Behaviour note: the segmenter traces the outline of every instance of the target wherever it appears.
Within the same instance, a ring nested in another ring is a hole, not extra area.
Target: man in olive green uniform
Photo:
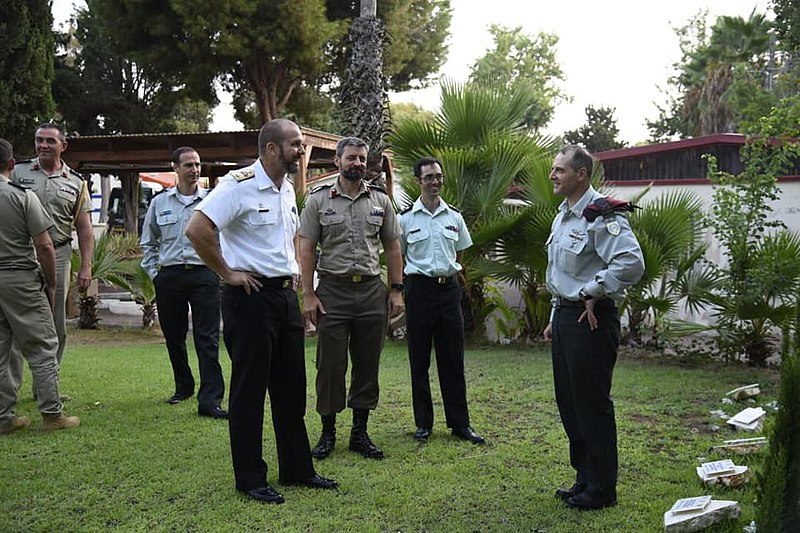
[[[56,292],[53,307],[53,317],[58,338],[57,363],[60,368],[66,343],[66,298],[69,289],[72,233],[74,226],[77,234],[81,260],[81,265],[77,278],[78,289],[83,292],[88,288],[91,281],[92,257],[94,244],[90,214],[92,207],[88,184],[81,175],[69,168],[61,159],[61,155],[68,147],[63,129],[54,123],[45,123],[38,127],[35,134],[36,159],[20,162],[16,165],[12,178],[13,182],[34,192],[54,222],[49,232],[56,252]],[[20,387],[22,376],[22,357],[16,346],[13,351],[10,369],[12,382]]]
[[[55,254],[48,230],[53,224],[35,194],[9,182],[9,175],[14,166],[12,147],[6,140],[0,138],[0,434],[8,434],[30,425],[30,417],[16,417],[17,391],[8,374],[12,335],[29,364],[45,429],[65,429],[79,425],[79,418],[64,416],[58,391],[56,358],[57,340],[50,307],[56,290]],[[41,265],[41,272],[37,263],[37,256]]]
[[[396,316],[403,311],[402,259],[399,240],[400,229],[390,198],[382,189],[365,183],[368,146],[360,138],[348,137],[338,142],[334,160],[341,174],[335,184],[321,187],[311,192],[301,215],[299,235],[305,318],[317,326],[317,409],[322,419],[322,435],[311,455],[322,460],[332,452],[335,442],[335,418],[345,407],[348,348],[352,367],[347,406],[353,409],[353,422],[349,448],[368,458],[383,459],[383,452],[373,444],[367,433],[368,412],[377,406],[379,393],[378,380],[379,361],[389,316]],[[381,244],[384,250],[391,290],[381,281],[379,251]],[[315,266],[320,278],[318,288],[312,284]],[[317,266],[315,250],[319,242],[320,256]]]

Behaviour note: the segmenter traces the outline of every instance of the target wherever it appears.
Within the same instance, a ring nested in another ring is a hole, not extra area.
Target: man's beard
[[[293,174],[297,172],[299,167],[299,159],[292,161],[287,160],[285,156],[283,148],[279,146],[280,153],[279,153],[281,161],[284,167],[286,172],[290,174]]]
[[[346,179],[351,182],[355,182],[364,178],[365,174],[365,170],[360,168],[352,168],[346,171],[344,170],[340,170],[340,174]]]

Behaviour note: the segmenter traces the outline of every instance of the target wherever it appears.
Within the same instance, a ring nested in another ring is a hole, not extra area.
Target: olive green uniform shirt
[[[0,270],[33,270],[38,268],[37,262],[31,237],[37,235],[50,228],[54,224],[43,208],[36,195],[31,192],[9,183],[5,177],[0,176]]]
[[[54,224],[50,231],[51,239],[56,247],[71,241],[74,222],[79,211],[88,212],[92,210],[91,199],[87,184],[81,175],[71,169],[63,161],[61,173],[50,176],[42,169],[37,158],[17,163],[12,176],[12,181],[34,192],[52,219]]]
[[[311,191],[300,217],[299,236],[320,244],[320,254],[317,271],[323,274],[342,276],[360,275],[373,276],[380,274],[380,247],[382,242],[398,239],[400,235],[400,227],[390,198],[382,189],[363,183],[353,199],[343,192],[337,183],[320,187]]]

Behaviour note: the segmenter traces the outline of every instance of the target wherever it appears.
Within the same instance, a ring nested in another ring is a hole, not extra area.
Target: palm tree
[[[104,233],[100,238],[95,240],[92,262],[92,278],[102,283],[113,283],[113,279],[130,269],[128,262],[119,251],[115,244],[117,238]],[[85,293],[79,296],[79,311],[78,328],[83,329],[97,329],[100,320],[98,306],[99,299],[97,295],[90,295]],[[76,250],[72,252],[71,263],[72,272],[77,276],[80,265],[80,259]],[[72,288],[76,287],[76,278],[72,278]]]
[[[440,111],[432,121],[412,119],[397,123],[390,139],[397,162],[409,168],[420,157],[433,155],[441,161],[446,183],[441,195],[447,203],[460,209],[473,239],[473,246],[465,252],[463,278],[468,304],[465,313],[466,327],[480,333],[486,318],[492,309],[485,297],[484,287],[489,270],[487,261],[496,253],[498,240],[518,225],[523,210],[508,203],[509,193],[522,183],[529,168],[546,163],[548,170],[553,156],[554,140],[534,134],[525,127],[526,112],[535,98],[531,97],[530,88],[520,84],[509,90],[499,86],[471,84],[466,85],[443,81]],[[401,206],[418,197],[419,190],[409,172],[399,179]]]
[[[369,145],[368,166],[371,181],[379,177],[385,145],[385,137],[390,125],[388,90],[388,82],[384,72],[383,54],[386,41],[386,30],[383,21],[376,17],[376,0],[360,0],[360,16],[353,19],[349,33],[350,57],[346,82],[342,86],[339,98],[340,111],[348,127],[348,132],[362,139]]]
[[[157,314],[157,310],[155,301],[156,296],[154,284],[147,271],[143,268],[139,262],[136,262],[132,273],[125,275],[117,275],[112,277],[113,283],[123,289],[129,292],[136,303],[139,304],[142,312],[142,328],[149,328],[154,324]]]
[[[642,343],[643,327],[648,320],[652,320],[652,337],[655,344],[659,343],[662,318],[676,309],[682,300],[688,311],[695,312],[714,301],[714,290],[719,287],[720,278],[716,271],[702,261],[709,245],[705,240],[703,220],[703,205],[700,199],[688,190],[679,190],[665,193],[652,200],[640,203],[642,208],[631,214],[630,223],[642,249],[645,262],[645,272],[640,281],[628,290],[625,305],[628,317],[629,332],[626,341],[637,345]],[[634,198],[635,203],[648,193],[648,188]]]

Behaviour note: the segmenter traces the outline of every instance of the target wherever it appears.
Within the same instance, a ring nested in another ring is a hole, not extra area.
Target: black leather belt
[[[264,277],[257,275],[252,276],[259,281],[262,285],[262,287],[284,289],[293,287],[293,280],[291,276],[275,277]]]
[[[581,300],[577,301],[562,298],[558,298],[557,307],[576,307],[585,308],[585,302]],[[602,307],[615,307],[615,303],[612,299],[604,298],[602,299],[598,299],[595,305],[595,308]]]
[[[319,273],[321,278],[333,279],[338,281],[342,281],[352,283],[359,283],[367,281],[372,280],[379,277],[378,275],[370,275],[356,274],[343,276],[339,275],[335,275],[324,273]]]
[[[457,279],[455,275],[451,276],[428,276],[421,274],[410,274],[409,277],[413,277],[423,279],[430,280],[435,283],[441,285],[446,285],[457,282]]]
[[[179,264],[177,265],[169,265],[160,267],[163,270],[192,270],[204,268],[207,268],[206,265],[190,264]]]

